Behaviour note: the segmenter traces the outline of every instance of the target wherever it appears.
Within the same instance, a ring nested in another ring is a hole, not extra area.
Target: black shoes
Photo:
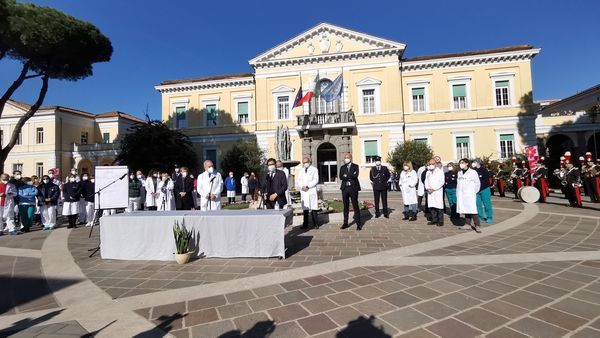
[[[430,221],[426,224],[429,225],[433,225],[438,223],[431,221]]]
[[[444,226],[444,223],[443,222],[439,222],[436,224],[439,228],[440,227]]]
[[[377,218],[381,217],[381,213],[380,212],[376,212],[375,214],[375,218]]]
[[[349,225],[346,223],[345,223],[339,228],[341,229],[345,229],[349,228]]]
[[[410,217],[409,216],[410,213],[408,212],[403,212],[404,216],[402,219],[403,220],[409,220]]]

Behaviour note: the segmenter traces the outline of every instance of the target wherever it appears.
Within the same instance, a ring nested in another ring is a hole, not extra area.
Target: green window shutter
[[[377,142],[376,140],[367,140],[369,141],[364,141],[365,155],[366,156],[376,156],[378,155]]]
[[[248,102],[238,102],[238,115],[247,115],[248,113]]]
[[[109,143],[110,141],[110,133],[103,133],[103,139],[104,143]]]
[[[500,135],[500,140],[503,141],[513,141],[514,139],[514,135],[512,134],[502,134],[504,135]]]
[[[461,84],[457,85],[453,85],[452,87],[453,93],[453,97],[466,97],[466,85],[464,84]]]
[[[457,145],[459,143],[469,143],[469,136],[464,136],[462,137],[456,137],[456,141]]]
[[[185,107],[176,107],[175,110],[175,115],[177,120],[185,120],[186,116],[186,111]]]
[[[510,87],[509,86],[509,82],[508,80],[505,80],[501,81],[497,81],[495,82],[496,88]]]
[[[424,92],[425,92],[424,88],[420,87],[422,88],[413,88],[412,91],[412,96],[418,96],[423,95],[424,97]]]

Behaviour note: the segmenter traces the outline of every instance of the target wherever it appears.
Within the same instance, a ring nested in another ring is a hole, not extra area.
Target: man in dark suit
[[[360,215],[360,210],[358,200],[358,194],[361,189],[358,179],[359,173],[359,165],[352,163],[352,154],[347,153],[344,159],[344,163],[340,169],[339,177],[341,180],[341,187],[343,203],[343,214],[344,220],[341,229],[345,229],[349,227],[348,221],[349,213],[349,204],[351,199],[354,212],[353,216],[357,226],[357,230],[362,230],[362,227]]]
[[[383,215],[385,218],[389,218],[387,195],[388,181],[391,175],[390,172],[386,166],[382,166],[381,161],[381,157],[377,156],[375,159],[375,166],[371,168],[370,173],[370,179],[374,195],[375,211],[375,217],[378,218],[381,216],[380,209],[380,198],[383,206]]]
[[[188,168],[184,167],[181,167],[181,173],[176,179],[174,183],[174,194],[176,206],[176,210],[190,210],[194,207],[193,196],[192,194],[194,189],[194,180],[189,174]]]
[[[267,209],[275,209],[275,205],[277,204],[279,209],[283,209],[287,202],[286,195],[285,193],[288,188],[287,178],[284,172],[276,169],[276,160],[270,157],[267,161],[268,171],[264,179],[262,186],[263,200]]]

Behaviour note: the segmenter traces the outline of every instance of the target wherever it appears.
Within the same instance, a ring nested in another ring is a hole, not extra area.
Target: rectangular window
[[[513,157],[515,153],[514,144],[514,134],[503,134],[501,135],[500,136],[500,158],[504,159],[511,158]]]
[[[206,114],[206,126],[216,126],[217,124],[218,119],[217,108],[216,104],[208,104],[205,106]]]
[[[3,130],[0,130],[0,147],[3,147],[4,145],[4,141],[3,137],[4,135]]]
[[[175,127],[178,128],[183,128],[187,127],[187,114],[186,107],[184,106],[179,106],[175,108],[174,116],[175,114]]]
[[[277,115],[279,120],[289,119],[289,97],[287,96],[279,96],[281,97],[277,97]]]
[[[44,132],[43,128],[37,128],[36,131],[36,142],[37,144],[41,144],[44,143]]]
[[[412,142],[418,142],[428,144],[428,139],[426,138],[416,138],[412,140],[414,141]]]
[[[378,141],[376,140],[365,140],[364,143],[365,159],[365,163],[374,163],[375,159],[378,155]]]
[[[107,133],[103,133],[103,143],[110,143],[110,133],[106,132]]]
[[[44,175],[45,175],[43,164],[44,163],[39,162],[37,163],[36,164],[36,175],[40,178]]]
[[[464,84],[460,84],[456,85],[452,85],[453,99],[453,108],[458,110],[459,109],[465,109],[467,108],[466,85]]]
[[[495,81],[495,90],[496,106],[506,106],[510,105],[509,85],[509,81],[507,80],[503,80],[501,81]]]
[[[425,111],[425,89],[424,87],[421,87],[417,88],[412,88],[412,104],[413,112],[421,112]]]
[[[238,123],[242,124],[249,123],[249,114],[248,110],[249,104],[248,102],[239,102],[237,103]]]
[[[13,165],[13,172],[18,171],[23,172],[23,164],[21,163],[16,163],[14,164]]]
[[[459,160],[464,158],[468,158],[467,159],[471,157],[470,150],[470,137],[468,136],[462,136],[460,137],[456,137],[456,155],[457,155],[456,159]]]
[[[366,114],[371,114],[375,113],[375,90],[373,89],[364,89],[366,90],[362,90],[363,103],[363,113]]]
[[[17,138],[15,145],[21,145],[22,143],[22,131],[20,131]]]
[[[88,132],[86,131],[82,131],[81,136],[81,144],[88,144]]]
[[[206,149],[205,152],[205,160],[211,160],[213,163],[216,171],[218,162],[217,159],[217,150],[215,149]]]

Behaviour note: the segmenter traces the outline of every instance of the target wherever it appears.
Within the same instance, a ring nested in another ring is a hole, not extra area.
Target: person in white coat
[[[424,175],[427,170],[426,164],[417,169],[417,176],[418,180],[417,191],[417,205],[418,211],[422,211],[425,217],[429,220],[430,216],[429,210],[427,208],[427,195],[425,190],[424,179],[425,179]]]
[[[247,196],[249,193],[249,175],[246,171],[240,181],[241,185],[241,188],[242,202],[246,202]]]
[[[197,185],[197,190],[200,197],[200,207],[201,211],[216,210],[221,210],[221,194],[223,187],[223,181],[221,175],[215,171],[213,162],[210,159],[203,162],[205,171],[199,175]]]
[[[404,208],[403,212],[404,216],[403,220],[415,221],[417,214],[417,189],[418,179],[417,174],[413,168],[412,164],[409,160],[403,163],[403,170],[400,175],[399,183],[401,191]]]
[[[310,157],[304,157],[303,162],[302,169],[299,170],[297,179],[296,180],[296,187],[300,192],[301,200],[301,204],[303,211],[303,224],[301,228],[305,229],[308,228],[309,218],[309,210],[312,219],[313,225],[317,229],[319,228],[318,217],[318,212],[319,208],[318,203],[317,185],[319,181],[319,176],[318,169],[312,165]]]
[[[161,177],[161,181],[157,184],[157,189],[159,192],[157,211],[167,211],[176,210],[175,201],[173,192],[174,188],[174,183],[169,174],[164,172]]]
[[[149,173],[147,178],[146,178],[145,182],[142,182],[144,188],[146,192],[145,199],[145,205],[148,210],[157,210],[159,193],[158,187],[159,179],[159,172],[153,169]]]
[[[17,194],[16,188],[13,184],[9,182],[10,178],[8,174],[4,173],[1,175],[0,188],[0,234],[6,229],[10,235],[16,235],[17,233],[15,228],[14,217],[14,206],[15,208],[14,198]],[[5,223],[7,228],[4,229]]]
[[[427,206],[431,215],[431,219],[428,223],[428,225],[444,226],[444,205],[443,188],[445,181],[445,177],[442,169],[437,166],[435,160],[431,159],[428,163],[425,184],[425,189],[427,193]]]
[[[465,214],[466,224],[459,229],[466,230],[474,229],[477,233],[481,233],[480,222],[478,214],[476,199],[480,188],[480,180],[477,171],[470,168],[470,161],[467,159],[461,159],[459,163],[460,168],[457,179],[457,186],[456,190],[457,198],[457,214]],[[470,224],[473,219],[474,225]]]

